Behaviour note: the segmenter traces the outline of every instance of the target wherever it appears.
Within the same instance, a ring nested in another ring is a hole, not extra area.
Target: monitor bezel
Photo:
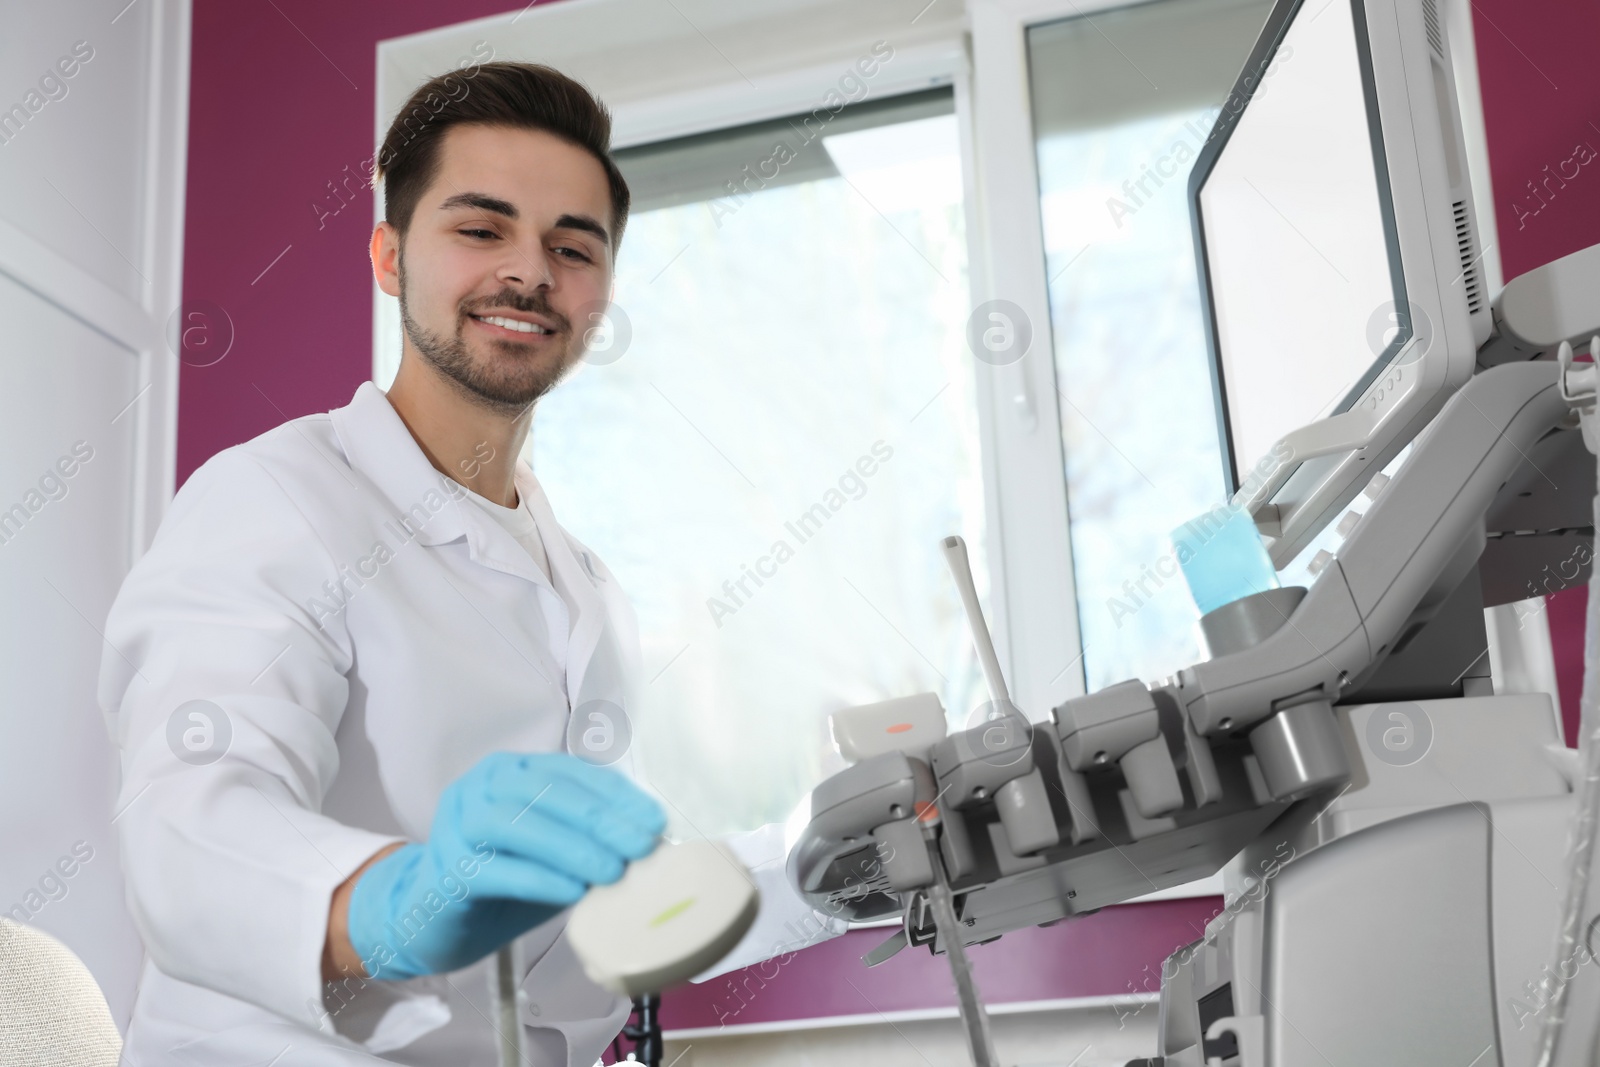
[[[1236,85],[1190,175],[1188,193],[1224,476],[1236,504],[1251,509],[1276,567],[1284,569],[1330,525],[1376,473],[1396,457],[1475,370],[1478,347],[1488,339],[1492,326],[1477,267],[1480,246],[1450,56],[1442,25],[1426,0],[1346,0],[1364,33],[1358,36],[1364,84],[1374,89],[1379,121],[1368,127],[1382,138],[1384,179],[1389,191],[1388,215],[1398,234],[1405,302],[1391,308],[1420,323],[1405,348],[1377,366],[1360,395],[1345,398],[1347,408],[1282,437],[1266,457],[1236,457],[1224,387],[1199,194],[1222,146],[1258,85],[1253,73],[1267,70],[1302,2],[1278,0]]]
[[[1189,180],[1190,213],[1213,387],[1220,430],[1219,439],[1225,480],[1230,496],[1244,484],[1233,440],[1218,324],[1213,309],[1213,292],[1200,197],[1206,182],[1260,85],[1270,68],[1296,16],[1306,7],[1305,0],[1280,0],[1274,6],[1251,53],[1194,164]],[[1357,55],[1389,269],[1394,307],[1407,307],[1405,276],[1371,54],[1365,8],[1361,0],[1326,0],[1330,3],[1351,3]],[[1352,408],[1376,379],[1385,371],[1415,333],[1408,315],[1399,315],[1395,336],[1328,414],[1339,414]],[[1259,457],[1245,457],[1247,463]]]

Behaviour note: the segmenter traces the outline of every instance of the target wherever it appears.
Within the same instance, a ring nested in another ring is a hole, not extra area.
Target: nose
[[[507,286],[522,289],[548,289],[554,286],[554,275],[546,252],[541,246],[531,250],[512,246],[498,273],[498,279]]]

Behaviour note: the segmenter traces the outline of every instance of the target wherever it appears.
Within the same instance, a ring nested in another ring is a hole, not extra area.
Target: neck
[[[466,394],[452,383],[444,380],[414,353],[405,352],[394,383],[385,395],[435,469],[478,494],[505,507],[518,506],[514,476],[516,459],[532,425],[533,405],[521,410],[497,410]]]

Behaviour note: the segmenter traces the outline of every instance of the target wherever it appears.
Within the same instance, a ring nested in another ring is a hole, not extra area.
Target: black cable
[[[660,998],[658,994],[646,994],[633,998],[633,1010],[628,1023],[623,1026],[620,1035],[627,1038],[635,1044],[634,1053],[637,1061],[650,1067],[660,1067],[663,1054],[663,1040],[659,1020]],[[637,1016],[638,1022],[633,1022],[633,1016]]]

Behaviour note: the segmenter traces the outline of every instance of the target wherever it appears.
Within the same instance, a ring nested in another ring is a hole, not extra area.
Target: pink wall
[[[797,1017],[797,1004],[812,1017],[871,1015],[955,1004],[947,962],[922,947],[907,949],[870,971],[859,959],[895,931],[891,929],[858,930],[801,952],[678,990],[663,999],[662,1026],[675,1029],[768,1023]],[[1219,898],[1142,903],[1109,908],[1055,926],[1015,933],[969,950],[975,979],[986,1003],[993,1005],[1050,999],[1159,992],[1161,962],[1177,948],[1201,937],[1206,921],[1220,909]],[[1152,1018],[1157,1008],[1152,1004],[1142,1010]]]
[[[1600,5],[1569,0],[1473,0],[1474,23],[1498,223],[1501,259],[1507,280],[1554,259],[1600,241],[1600,160],[1581,168],[1577,177],[1562,185],[1558,175],[1547,190],[1541,183],[1537,197],[1532,189],[1582,144],[1600,150],[1600,82],[1593,73],[1593,48],[1600,39]]]
[[[210,455],[292,418],[346,404],[371,369],[371,271],[367,248],[372,226],[373,195],[354,174],[374,154],[375,62],[377,41],[522,7],[504,0],[355,0],[339,3],[293,0],[243,4],[218,0],[194,0],[184,286],[185,307],[207,301],[223,310],[232,324],[232,347],[218,363],[181,367],[177,468],[179,484]]]
[[[372,154],[376,41],[521,7],[496,0],[458,0],[448,5],[420,0],[276,0],[271,5],[195,0],[185,250],[185,305],[207,301],[225,311],[233,336],[227,356],[210,366],[184,366],[181,373],[177,473],[180,484],[207,457],[290,418],[343,405],[371,371],[370,194],[352,174]],[[1600,239],[1600,163],[1535,202],[1526,184],[1570,157],[1577,142],[1600,145],[1600,85],[1589,72],[1592,47],[1600,38],[1600,5],[1564,0],[1477,0],[1473,3],[1499,227],[1499,249],[1507,278]],[[974,953],[986,992],[996,1001],[1124,993],[1175,947],[1195,938],[1219,899],[1118,907],[1048,930],[1011,935]],[[737,1022],[953,1004],[942,964],[921,951],[905,953],[867,981],[855,960],[876,932],[856,934],[804,955],[771,980],[743,975],[735,984],[763,991],[741,1011]],[[1564,707],[1572,715],[1581,679],[1583,589],[1553,596],[1551,614]],[[675,993],[663,1009],[668,1026],[712,1025],[731,1003],[725,981]],[[848,993],[839,976],[853,973],[860,988],[893,1003],[875,1004]]]
[[[1507,280],[1561,256],[1600,242],[1600,159],[1592,158],[1600,148],[1600,80],[1593,75],[1593,48],[1600,39],[1600,4],[1571,0],[1473,0],[1474,23],[1503,272]],[[1586,587],[1581,586],[1547,597],[1562,708],[1569,744],[1575,743],[1582,674]],[[1576,177],[1563,183],[1557,171],[1581,144],[1592,161],[1580,168]]]

